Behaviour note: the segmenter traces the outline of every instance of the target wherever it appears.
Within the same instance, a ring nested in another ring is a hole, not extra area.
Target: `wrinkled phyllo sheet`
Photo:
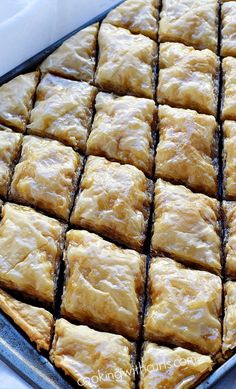
[[[212,359],[210,356],[204,355],[179,347],[172,349],[149,342],[145,342],[143,351],[142,362],[141,379],[139,389],[160,388],[170,389],[174,388],[183,389],[189,389],[194,388],[197,383],[210,373],[214,364]]]
[[[218,20],[219,2],[216,0],[194,0],[196,1],[188,0],[162,0],[162,10],[160,15],[159,32],[159,37],[161,42],[177,42],[182,43],[188,46],[192,46],[198,49],[209,49],[216,53],[217,49]]]
[[[155,204],[154,221],[152,241],[152,250],[153,254],[164,253],[185,264],[192,266],[196,266],[220,275],[221,269],[221,259],[220,250],[221,244],[219,236],[219,227],[218,223],[219,213],[219,202],[203,194],[194,193],[183,186],[179,186],[168,183],[158,178],[155,187]]]
[[[125,29],[114,26],[106,23],[102,23],[98,36],[99,52],[99,58],[95,81],[98,86],[105,90],[121,94],[129,94],[142,97],[150,98],[154,98],[155,80],[154,68],[157,58],[157,43],[142,34],[136,35]]]
[[[236,58],[230,57],[225,57],[222,62],[223,78],[223,82],[224,84],[222,94],[222,120],[236,120]]]
[[[223,208],[225,216],[225,226],[226,230],[225,237],[225,245],[224,249],[225,253],[225,271],[227,276],[231,278],[235,278],[236,280],[236,202],[232,201],[227,201],[229,202],[224,201],[223,204]]]
[[[56,139],[82,152],[85,152],[86,146],[86,141],[91,127],[93,107],[97,89],[85,82],[73,81],[52,75],[48,73],[41,81],[37,89],[37,97],[34,109],[31,112],[30,123],[27,127],[27,133]]]
[[[0,197],[6,198],[9,187],[11,180],[13,167],[19,156],[21,145],[23,138],[22,134],[16,133],[7,128],[3,126],[0,126]]]
[[[51,336],[52,331],[54,322],[52,314],[43,308],[36,307],[20,301],[14,298],[0,288],[0,309],[13,320],[18,327],[29,337],[30,341],[34,343],[39,351],[44,350],[49,351],[50,348]]]
[[[236,163],[235,165],[236,157],[236,150],[235,146],[236,138],[236,122],[226,120],[223,125],[224,141],[223,155],[224,169],[224,180],[223,184],[224,188],[224,194],[225,198],[232,199],[236,199]]]
[[[221,9],[222,19],[222,28],[221,32],[222,36],[221,43],[221,55],[224,57],[228,56],[232,56],[235,57],[236,55],[236,2],[234,1],[230,1],[222,5],[222,11]]]
[[[89,156],[86,165],[80,188],[71,217],[71,223],[78,226],[103,235],[138,251],[142,251],[145,241],[151,201],[152,183],[143,173],[135,167],[127,164],[123,165],[116,162],[111,162],[102,157]]]
[[[52,54],[48,56],[40,66],[40,69],[42,73],[50,72],[63,77],[76,80],[80,80],[90,82],[94,81],[95,66],[96,60],[97,37],[99,24],[96,23],[80,31],[67,40],[56,50]]]
[[[49,304],[53,304],[56,285],[57,274],[61,252],[61,247],[63,239],[64,227],[60,222],[47,216],[41,214],[28,207],[7,203],[2,208],[2,216],[0,224],[0,284],[5,287],[18,291],[32,298]]]
[[[227,355],[231,355],[233,350],[236,348],[236,282],[229,281],[224,284],[225,299],[224,301],[225,313],[223,325],[223,343],[222,347],[223,353]]]
[[[55,140],[51,140],[33,136],[25,136],[23,142],[21,158],[19,162],[16,166],[12,181],[10,196],[14,201],[24,204],[34,206],[47,213],[62,219],[67,220],[69,216],[71,206],[74,195],[75,186],[81,167],[81,157],[70,147],[68,147]]]
[[[204,354],[215,354],[221,349],[221,323],[220,319],[221,309],[222,285],[220,277],[205,271],[190,269],[179,263],[171,259],[164,257],[152,258],[149,274],[149,305],[144,325],[145,329],[144,333],[145,339],[158,342],[164,342],[168,344],[186,347]]]
[[[207,49],[203,50],[196,50],[192,47],[188,47],[180,43],[161,43],[159,57],[159,79],[157,91],[157,99],[160,104],[167,104],[176,107],[193,109],[199,112],[216,116],[217,111],[218,91],[218,81],[219,61],[216,55],[211,51]]]
[[[174,108],[165,105],[158,108],[158,123],[159,142],[157,146],[155,162],[155,176],[177,183],[183,184],[198,192],[202,192],[214,197],[217,195],[217,127],[217,123],[214,117],[209,115],[199,114],[196,111]]]
[[[31,108],[39,76],[39,72],[33,72],[21,75],[20,75],[11,80],[7,83],[3,84],[0,88],[0,124],[8,126],[19,132],[24,132],[28,121]]]
[[[56,366],[61,369],[85,388],[89,389],[95,386],[96,388],[125,389],[134,389],[134,373],[132,367],[132,357],[135,349],[133,344],[120,335],[96,331],[86,326],[76,326],[63,319],[56,320],[54,341],[50,355],[51,359]]]
[[[137,34],[142,34],[147,36],[152,39],[157,40],[157,34],[158,28],[157,24],[158,12],[159,0],[127,0],[120,5],[114,9],[108,14],[104,20],[104,23],[108,23],[115,26],[129,29],[132,33]]]
[[[154,124],[156,113],[156,106],[153,100],[128,96],[119,97],[111,94],[100,92],[96,98],[96,112],[93,123],[92,130],[87,143],[87,154],[106,157],[107,159],[123,163],[127,163],[135,166],[149,176],[152,175],[154,160],[154,151],[152,131]]]
[[[66,264],[64,294],[63,293],[61,313],[69,318],[75,319],[82,323],[94,325],[103,330],[109,330],[128,337],[132,339],[137,339],[140,333],[141,313],[142,303],[144,288],[144,275],[145,257],[132,250],[122,249],[94,234],[83,230],[70,230],[67,234],[66,243],[67,247],[64,259]],[[96,306],[93,305],[96,300]]]

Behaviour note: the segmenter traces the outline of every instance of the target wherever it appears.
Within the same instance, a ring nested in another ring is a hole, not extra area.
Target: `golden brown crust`
[[[99,60],[95,80],[97,85],[105,90],[120,94],[131,94],[141,97],[154,98],[154,70],[153,70],[157,55],[157,44],[149,38],[140,34],[138,35],[131,34],[128,30],[104,23],[101,26],[98,37],[99,49]]]
[[[119,97],[114,95],[100,92],[97,96],[96,101],[96,114],[93,123],[92,130],[87,143],[87,154],[106,157],[107,159],[123,163],[127,163],[135,166],[149,176],[152,175],[154,156],[154,151],[152,133],[152,128],[156,112],[155,102],[149,99],[139,98],[131,96],[127,96]]]
[[[183,263],[192,265],[209,270],[217,274],[221,272],[220,244],[218,220],[219,214],[219,202],[202,194],[194,193],[183,186],[172,185],[158,178],[155,188],[155,207],[154,224],[152,240],[152,250],[154,254],[164,253]]]
[[[225,249],[224,247],[225,255],[225,271],[227,276],[231,278],[236,278],[236,222],[236,202],[228,202],[224,201],[223,204],[223,209],[225,214],[226,230]]]
[[[70,147],[65,146],[58,141],[40,138],[33,136],[24,136],[21,158],[15,169],[12,182],[10,195],[12,199],[23,204],[32,205],[52,215],[66,220],[68,219],[73,196],[74,186],[81,169],[81,157]]]
[[[0,309],[4,311],[26,334],[30,338],[31,342],[35,342],[38,351],[43,350],[49,351],[50,347],[51,338],[51,334],[54,322],[53,315],[49,312],[42,308],[39,308],[19,301],[12,297],[7,293],[0,289]]]
[[[61,76],[76,80],[91,82],[95,81],[94,80],[96,49],[96,43],[99,24],[96,23],[80,31],[67,40],[56,50],[44,60],[40,67],[42,73],[50,72],[55,74]]]
[[[196,111],[173,108],[166,106],[159,106],[159,124],[158,128],[159,134],[159,141],[156,154],[156,167],[155,176],[178,183],[184,184],[194,190],[200,192],[213,196],[217,196],[217,173],[215,157],[216,155],[216,142],[217,122],[213,116],[198,114]]]
[[[235,39],[236,31],[236,5],[235,1],[231,1],[222,5],[221,13],[222,17],[222,27],[221,52],[221,56],[231,56],[235,57],[236,55],[236,37]]]
[[[108,161],[104,158],[100,157],[89,156],[85,168],[85,172],[80,187],[80,191],[77,197],[71,218],[71,223],[80,227],[88,229],[99,234],[103,235],[138,251],[142,251],[146,235],[147,225],[149,216],[151,200],[151,191],[152,185],[151,181],[147,179],[143,173],[135,167],[130,165],[122,165],[118,163]]]
[[[217,108],[218,85],[217,82],[219,67],[219,61],[216,55],[211,51],[207,49],[203,50],[196,50],[192,47],[188,47],[180,43],[162,43],[160,46],[160,55],[159,53],[160,62],[159,81],[157,91],[158,102],[162,104],[169,104],[170,106],[193,109],[199,112],[216,116]]]
[[[222,64],[223,75],[224,85],[223,98],[222,96],[223,101],[222,114],[222,120],[236,120],[236,58],[228,57],[223,59]]]
[[[236,199],[236,176],[235,165],[236,151],[235,147],[236,135],[236,123],[233,121],[226,120],[223,125],[224,141],[224,148],[223,153],[224,161],[224,194],[226,198],[231,199]]]
[[[225,300],[225,313],[223,325],[223,341],[222,350],[225,355],[229,354],[229,356],[236,347],[236,282],[229,281],[224,284]]]
[[[215,354],[220,350],[221,344],[221,323],[219,317],[221,313],[221,297],[222,291],[221,278],[208,272],[189,269],[179,263],[164,257],[152,258],[149,274],[149,283],[150,303],[145,320],[145,339],[158,342],[163,342],[181,346],[195,350],[204,354]]]
[[[94,234],[81,230],[70,230],[67,234],[67,247],[65,255],[66,270],[65,275],[66,280],[63,294],[61,310],[62,314],[70,318],[77,320],[81,323],[91,324],[103,330],[109,330],[128,337],[132,339],[138,339],[140,332],[141,301],[144,287],[144,269],[145,257],[132,250],[124,250]]]
[[[108,333],[95,331],[86,326],[76,326],[63,319],[56,320],[54,342],[50,354],[50,358],[56,367],[60,368],[68,375],[81,384],[84,388],[89,389],[93,387],[95,382],[97,388],[124,389],[134,389],[134,379],[131,360],[134,349],[134,345],[121,336]]]

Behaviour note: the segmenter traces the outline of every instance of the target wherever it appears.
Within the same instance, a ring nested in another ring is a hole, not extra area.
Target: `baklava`
[[[89,82],[93,82],[94,78],[96,58],[96,52],[98,28],[100,26],[96,23],[87,27],[88,28],[83,29],[68,39],[56,50],[44,60],[40,67],[42,73],[50,72],[63,77],[76,80],[80,80]]]
[[[85,153],[87,136],[91,128],[92,116],[95,98],[97,89],[85,82],[72,81],[55,76],[48,73],[42,80],[37,89],[37,97],[34,109],[31,112],[30,123],[27,127],[27,133],[56,139],[84,153]]]
[[[225,248],[224,246],[225,254],[225,268],[226,276],[230,277],[231,278],[236,278],[236,202],[232,201],[227,201],[229,202],[224,201],[223,204],[223,208],[225,216],[225,226],[226,230],[225,239]]]
[[[236,282],[230,281],[227,281],[224,286],[225,298],[224,303],[225,309],[225,313],[223,325],[223,342],[222,349],[224,354],[230,356],[236,347]]]
[[[114,95],[100,92],[97,96],[96,101],[96,113],[93,123],[92,130],[87,143],[87,153],[93,155],[106,157],[107,159],[123,163],[127,163],[135,166],[149,176],[152,175],[154,156],[154,152],[152,130],[154,124],[156,109],[154,101],[147,99],[130,96],[119,97]]]
[[[185,347],[204,354],[217,354],[221,347],[221,323],[220,319],[221,311],[222,286],[220,277],[205,271],[186,268],[185,266],[171,259],[164,257],[152,258],[149,273],[149,304],[144,325],[144,333],[145,339],[158,342]]]
[[[226,120],[223,125],[224,142],[223,157],[224,173],[223,184],[224,194],[225,198],[232,199],[236,199],[236,151],[235,147],[236,137],[236,122]]]
[[[56,282],[65,227],[58,221],[43,215],[28,207],[7,203],[2,208],[2,218],[0,224],[0,284],[5,287],[21,292],[35,300],[39,300],[49,305],[54,303],[54,296],[56,289]]]
[[[221,13],[222,17],[222,30],[221,35],[222,33],[221,46],[221,56],[226,57],[226,56],[230,56],[235,57],[236,55],[236,3],[235,1],[231,1],[222,5]]]
[[[66,243],[67,247],[64,258],[66,266],[65,275],[65,283],[61,309],[62,315],[96,327],[100,329],[115,332],[136,340],[140,333],[141,313],[143,297],[145,256],[139,254],[132,250],[122,249],[94,234],[83,230],[70,230],[67,234]]]
[[[224,85],[222,99],[222,112],[221,116],[222,120],[236,120],[236,58],[230,57],[228,57],[223,59],[222,63],[223,77]]]
[[[0,86],[0,124],[6,125],[19,132],[24,132],[27,124],[35,93],[36,87],[38,82],[39,74],[38,72],[32,72],[26,74],[20,75],[16,77],[8,82]]]
[[[194,193],[183,186],[179,186],[168,183],[158,178],[155,188],[155,204],[154,221],[152,241],[152,251],[154,255],[163,253],[187,265],[192,265],[220,274],[221,270],[221,245],[220,241],[218,220],[219,216],[219,202],[203,194]]]
[[[160,43],[159,66],[159,81],[157,91],[157,99],[160,104],[167,104],[174,107],[194,109],[200,113],[202,113],[216,116],[217,111],[218,81],[219,61],[216,55],[211,51],[207,49],[203,50],[196,50],[192,47],[188,47],[180,43]]]
[[[44,350],[49,351],[50,347],[51,335],[53,327],[54,322],[52,314],[43,308],[36,307],[20,301],[14,298],[0,288],[0,309],[13,320],[16,325],[20,327],[23,332],[29,337],[31,342],[35,343],[38,351]]]
[[[216,53],[217,49],[218,17],[218,12],[219,4],[217,0],[195,0],[194,2],[191,0],[162,0],[162,10],[160,15],[159,30],[159,37],[161,42],[179,42],[188,46],[192,46],[198,49],[209,49]]]
[[[50,140],[32,136],[25,136],[23,142],[21,158],[19,162],[16,166],[12,181],[10,195],[13,200],[20,203],[37,207],[47,213],[62,219],[67,220],[69,216],[71,206],[73,199],[75,186],[80,172],[81,164],[81,157],[70,147],[68,147],[55,140]]]
[[[165,105],[159,107],[158,111],[159,115],[159,124],[158,126],[159,140],[157,147],[155,162],[155,176],[177,183],[181,183],[198,192],[202,192],[211,196],[217,196],[217,123],[214,117],[209,115],[199,114],[196,111],[173,108]]]
[[[54,340],[50,354],[50,357],[55,366],[62,369],[65,373],[74,379],[82,388],[89,389],[96,384],[96,388],[125,389],[134,389],[134,378],[132,360],[135,349],[133,344],[123,337],[119,335],[96,331],[86,326],[76,326],[63,319],[56,320]]]
[[[149,38],[140,34],[136,35],[125,29],[114,26],[106,23],[102,23],[98,36],[99,52],[99,58],[95,81],[98,86],[105,90],[120,94],[129,94],[141,97],[152,98],[154,97],[155,80],[154,69],[157,57],[157,44]]]
[[[22,134],[16,133],[5,127],[0,126],[0,197],[6,198],[10,184],[11,179],[12,175],[12,171],[15,163],[19,157],[21,145],[23,138]]]
[[[71,223],[78,226],[103,235],[138,251],[142,251],[145,240],[151,202],[152,182],[145,177],[144,173],[139,170],[135,167],[127,164],[123,165],[116,162],[111,162],[102,157],[89,156],[86,165],[80,188],[71,217]]]
[[[195,385],[199,383],[205,376],[211,372],[214,364],[210,356],[200,354],[180,347],[172,349],[152,343],[146,342],[144,346],[140,382],[139,388],[142,389],[153,388],[158,389],[169,389],[173,388],[180,389],[188,389],[196,387]]]
[[[127,0],[120,5],[113,9],[106,17],[103,22],[105,23],[109,23],[115,26],[129,29],[132,33],[137,34],[142,34],[152,39],[157,40],[157,24],[158,12],[159,0]]]

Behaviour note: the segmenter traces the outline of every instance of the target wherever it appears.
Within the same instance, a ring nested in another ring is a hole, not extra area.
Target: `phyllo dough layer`
[[[52,314],[46,310],[42,308],[36,307],[22,302],[17,300],[1,289],[0,290],[0,309],[6,313],[21,329],[30,339],[30,341],[35,343],[38,351],[43,350],[49,351],[52,331],[54,322]]]
[[[219,202],[205,195],[192,192],[183,186],[172,185],[160,179],[156,181],[155,192],[155,203],[154,224],[152,240],[152,250],[154,254],[163,253],[174,258],[179,261],[191,265],[198,266],[215,273],[220,274],[221,269],[219,228],[218,224],[219,210]]]
[[[61,244],[63,237],[64,228],[62,224],[56,220],[43,215],[28,207],[7,203],[2,208],[2,218],[0,224],[0,284],[11,289],[20,291],[32,297],[50,304],[54,302],[55,285],[61,252]]]
[[[104,20],[104,23],[109,23],[115,26],[129,29],[133,33],[139,33],[147,36],[155,40],[157,39],[157,32],[158,28],[157,24],[158,12],[159,0],[128,0],[123,3],[115,8],[108,14]]]
[[[6,198],[10,183],[12,175],[12,170],[17,159],[19,157],[20,149],[23,137],[21,134],[13,132],[9,129],[0,125],[0,196]]]
[[[236,199],[236,150],[235,146],[236,138],[236,122],[226,120],[223,125],[224,141],[223,159],[224,157],[224,194],[226,198],[232,199]]]
[[[146,178],[144,174],[134,166],[128,165],[122,165],[116,162],[107,161],[106,158],[89,156],[85,168],[85,172],[80,187],[80,191],[77,197],[71,218],[71,223],[108,237],[131,248],[142,251],[145,240],[151,201],[151,194],[152,182]]]
[[[199,114],[196,111],[173,108],[165,105],[159,107],[158,111],[159,115],[159,124],[158,128],[159,134],[159,142],[157,147],[155,163],[156,162],[155,176],[178,183],[182,183],[196,191],[205,193],[212,196],[217,196],[217,175],[216,160],[217,144],[216,139],[217,123],[214,117],[209,115]]]
[[[231,201],[231,202],[227,201],[229,202],[224,201],[223,203],[223,207],[225,215],[225,224],[226,229],[225,246],[225,271],[227,276],[232,278],[236,278],[236,202]]]
[[[192,47],[188,47],[180,43],[160,43],[159,66],[160,66],[159,77],[159,81],[157,91],[157,98],[159,103],[176,107],[193,109],[199,112],[216,116],[217,108],[218,83],[217,81],[219,66],[219,61],[216,55],[211,51],[207,49],[203,50],[196,50]]]
[[[141,379],[139,389],[160,388],[170,389],[174,388],[183,389],[188,389],[192,388],[207,375],[211,372],[213,366],[213,362],[210,356],[203,355],[180,347],[172,349],[154,344],[155,343],[146,342],[144,346],[142,361]]]
[[[96,101],[96,113],[93,123],[92,130],[87,143],[87,153],[94,155],[106,157],[108,159],[123,163],[127,163],[135,166],[151,177],[152,173],[154,158],[154,151],[152,133],[152,128],[156,111],[155,103],[152,100],[130,96],[119,97],[114,95],[100,92],[97,96]]]
[[[90,82],[94,81],[96,49],[96,44],[99,24],[97,23],[86,27],[88,28],[83,29],[68,39],[56,50],[44,60],[40,67],[42,73],[50,72],[70,79],[79,80]]]
[[[37,97],[35,107],[31,112],[30,123],[27,128],[28,133],[41,136],[56,139],[83,152],[85,152],[88,133],[91,127],[93,107],[97,89],[87,83],[68,80],[52,75],[48,73],[42,80],[37,89]]]
[[[34,206],[54,216],[67,220],[69,216],[70,209],[74,193],[74,187],[81,168],[81,157],[70,147],[65,146],[58,141],[40,138],[32,136],[24,136],[21,158],[15,169],[11,187],[11,198],[17,202]]]
[[[194,0],[194,2],[191,0],[162,0],[162,10],[160,15],[159,36],[161,42],[179,42],[196,48],[197,49],[209,49],[216,53],[217,50],[217,38],[218,28],[217,24],[218,14],[218,9],[219,5],[217,0]]]
[[[15,130],[20,132],[24,132],[26,125],[28,121],[30,110],[32,106],[32,102],[35,92],[39,76],[38,72],[33,72],[21,75],[16,77],[8,82],[0,86],[0,123],[11,127]]]
[[[144,286],[144,273],[145,257],[132,250],[128,250],[122,249],[94,234],[82,230],[78,231],[74,230],[70,230],[67,234],[67,247],[65,255],[66,270],[65,273],[65,283],[61,309],[62,315],[78,320],[82,323],[94,325],[103,330],[109,330],[134,339],[138,338],[140,333],[141,306],[141,302]]]
[[[221,304],[222,286],[220,277],[205,271],[188,269],[183,265],[171,259],[162,257],[152,258],[149,274],[149,293],[150,303],[145,320],[145,339],[153,341],[165,342],[169,344],[186,347],[205,354],[215,354],[220,350],[221,344],[221,322],[219,317],[221,313]]]
[[[222,29],[221,52],[221,56],[231,56],[235,57],[236,55],[236,3],[235,1],[231,1],[222,5],[222,11],[221,9],[222,19]]]
[[[116,27],[106,23],[102,23],[98,36],[99,52],[99,60],[95,79],[98,86],[106,90],[122,94],[130,94],[142,97],[154,98],[154,66],[157,55],[157,44],[149,38],[142,35],[135,35],[125,29]]]
[[[225,313],[223,325],[223,342],[222,349],[224,354],[230,353],[229,354],[229,356],[236,347],[236,282],[231,281],[227,281],[224,286],[225,298],[225,304],[224,302],[225,309]]]
[[[222,120],[236,120],[236,58],[230,57],[228,57],[223,59],[222,64],[223,73],[224,87],[222,98],[223,102],[222,115]]]
[[[93,330],[86,326],[76,326],[63,319],[61,319],[56,322],[54,339],[52,349],[50,353],[51,359],[55,366],[64,370],[64,372],[86,388],[87,389],[93,388],[96,383],[96,388],[125,389],[129,389],[134,388],[134,377],[132,373],[132,355],[134,351],[134,346],[122,336]]]

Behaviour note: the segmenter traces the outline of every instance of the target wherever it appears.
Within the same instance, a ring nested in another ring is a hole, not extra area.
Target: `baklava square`
[[[157,99],[160,104],[167,104],[174,107],[194,109],[200,113],[208,114],[216,116],[217,111],[218,81],[219,61],[216,55],[211,51],[207,49],[203,50],[196,50],[192,47],[188,47],[180,43],[160,43],[159,65],[160,69],[159,74],[159,81],[157,91]]]
[[[66,220],[68,219],[74,195],[74,191],[78,176],[80,172],[81,164],[81,157],[70,147],[65,146],[58,141],[40,138],[32,136],[25,136],[23,142],[21,158],[19,162],[16,166],[12,181],[10,196],[14,201],[24,204],[34,206],[47,213],[62,219]]]
[[[174,182],[184,184],[193,190],[213,196],[217,196],[217,123],[214,117],[209,115],[200,114],[195,111],[178,108],[172,108],[165,105],[159,107],[158,111],[159,115],[159,124],[158,126],[159,140],[157,147],[155,162],[155,176]]]
[[[157,57],[157,44],[149,38],[140,34],[136,35],[125,29],[105,23],[101,25],[98,37],[99,51],[99,59],[95,79],[97,85],[105,90],[120,94],[129,94],[141,97],[154,98],[155,79],[154,70]]]
[[[145,177],[144,173],[139,170],[135,167],[130,165],[122,165],[116,162],[111,162],[102,157],[89,156],[85,168],[85,172],[80,185],[80,190],[77,197],[71,218],[71,223],[78,226],[92,231],[105,236],[117,242],[125,245],[142,252],[145,240],[151,202],[152,182]]]
[[[236,282],[229,281],[224,284],[224,292],[225,298],[224,302],[225,312],[223,326],[223,342],[222,349],[223,353],[230,356],[232,352],[236,347]]]
[[[226,120],[223,125],[224,143],[223,153],[224,173],[223,181],[224,191],[224,196],[229,199],[236,199],[236,151],[235,147],[236,137],[236,122]]]
[[[91,389],[95,384],[97,388],[106,389],[104,388],[134,389],[133,356],[135,349],[134,345],[123,337],[119,335],[96,331],[86,326],[76,326],[63,319],[56,320],[54,341],[50,353],[50,358],[57,368],[61,368],[64,372],[75,380],[86,389]]]
[[[144,276],[145,256],[137,253],[136,251],[120,248],[114,244],[106,241],[100,237],[92,233],[82,230],[71,230],[67,233],[66,244],[67,248],[64,257],[66,267],[65,274],[65,283],[61,309],[62,315],[80,322],[88,324],[102,330],[106,330],[118,333],[133,339],[137,339],[140,334],[141,315],[144,286]],[[96,301],[96,307],[94,310],[94,301]]]
[[[132,33],[137,34],[142,34],[152,39],[157,40],[157,33],[158,29],[157,26],[158,12],[159,0],[128,0],[123,3],[115,8],[108,14],[104,20],[104,23],[109,23],[115,26],[129,29]]]
[[[12,175],[12,171],[14,164],[18,158],[20,153],[21,144],[22,142],[23,136],[22,134],[13,132],[9,129],[0,125],[0,197],[6,198],[10,184],[11,179]]]
[[[91,131],[87,144],[87,153],[93,155],[106,157],[107,159],[123,163],[127,163],[135,166],[149,176],[152,175],[154,160],[154,151],[152,131],[156,114],[156,108],[153,100],[128,96],[119,97],[114,95],[100,92],[97,96],[96,101],[96,112]]]
[[[221,56],[226,57],[226,56],[230,56],[235,57],[236,55],[236,2],[234,1],[229,1],[231,2],[224,3],[222,6],[221,12],[222,18],[222,28],[221,32],[222,36],[221,43]]]
[[[225,227],[226,231],[224,244],[225,258],[225,272],[228,277],[236,279],[236,202],[232,201],[223,201],[223,207],[225,218]]]
[[[84,28],[68,39],[57,49],[42,62],[40,69],[43,74],[49,72],[66,78],[90,82],[94,82],[94,78],[96,59],[96,55],[97,37],[99,24],[97,23]]]
[[[0,224],[0,284],[5,287],[21,292],[35,299],[51,304],[54,302],[54,296],[58,269],[61,252],[61,246],[63,241],[64,227],[59,221],[41,214],[28,207],[7,203],[2,208],[2,218]]]
[[[236,120],[236,58],[230,57],[228,57],[223,59],[222,64],[223,75],[224,87],[222,98],[223,102],[222,107],[222,120]]]
[[[155,186],[155,204],[154,221],[152,241],[152,251],[154,255],[163,253],[185,264],[197,266],[206,270],[209,270],[217,274],[221,273],[221,246],[219,234],[219,226],[218,222],[220,206],[218,201],[203,194],[194,193],[183,186],[174,185],[158,179]]]
[[[217,49],[217,41],[218,27],[217,23],[218,19],[218,11],[219,5],[218,0],[195,0],[194,2],[191,0],[162,0],[162,10],[160,15],[159,36],[161,42],[179,42],[188,46],[192,46],[198,49],[209,49],[216,53]]]
[[[56,139],[80,151],[85,153],[87,137],[91,128],[93,109],[97,89],[85,82],[73,81],[52,75],[47,73],[38,86],[36,103],[34,108],[31,112],[30,123],[27,128],[29,134]]]
[[[39,72],[33,72],[21,75],[16,77],[8,82],[0,86],[0,123],[4,125],[8,126],[19,132],[24,132],[29,118],[30,111],[32,107],[33,100],[39,76]]]
[[[149,342],[145,342],[143,350],[141,375],[139,389],[156,388],[185,388],[191,389],[210,373],[214,364],[210,356],[204,355],[179,347],[172,349]]]
[[[179,263],[171,259],[163,257],[152,258],[149,274],[149,305],[145,320],[145,339],[158,342],[164,342],[173,345],[182,346],[204,354],[215,354],[221,349],[221,323],[220,319],[221,311],[221,306],[222,286],[220,277],[205,271],[190,269]]]

